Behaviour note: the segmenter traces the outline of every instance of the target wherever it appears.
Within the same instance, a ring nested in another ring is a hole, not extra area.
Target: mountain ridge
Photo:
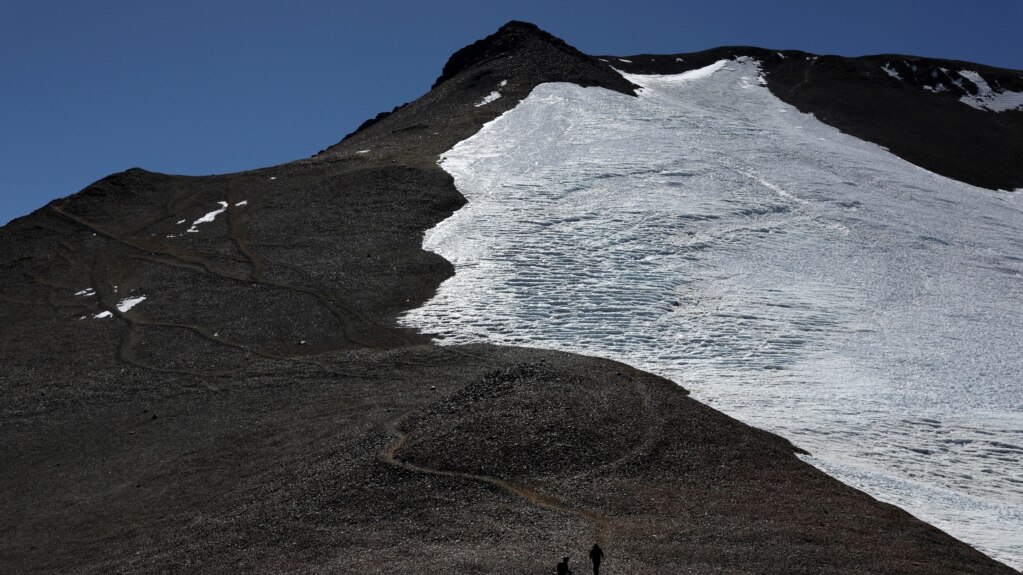
[[[0,325],[6,368],[0,378],[0,448],[16,458],[0,471],[0,495],[10,504],[0,519],[0,560],[14,572],[307,571],[311,572],[536,570],[603,537],[610,569],[673,573],[716,571],[803,572],[1010,573],[1009,569],[890,505],[882,504],[799,461],[790,442],[733,420],[692,400],[675,384],[615,362],[548,351],[485,345],[441,347],[395,323],[397,315],[424,302],[453,271],[451,264],[421,249],[421,234],[466,202],[435,158],[548,81],[604,82],[623,93],[632,85],[591,57],[557,48],[531,28],[516,24],[504,34],[527,34],[513,58],[465,58],[429,93],[308,160],[209,178],[171,176],[135,169],[110,176],[9,225],[0,232]],[[514,417],[515,435],[494,432],[496,417]],[[605,433],[604,420],[629,431],[622,437]],[[586,454],[608,453],[595,465]]]

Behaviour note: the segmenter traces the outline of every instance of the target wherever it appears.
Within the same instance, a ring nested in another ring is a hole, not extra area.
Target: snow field
[[[1023,200],[1017,195],[986,191],[940,177],[901,160],[877,146],[846,136],[785,104],[760,85],[758,64],[743,58],[675,76],[625,76],[644,88],[639,98],[568,84],[542,84],[524,101],[445,154],[442,164],[470,203],[426,234],[423,246],[453,262],[457,271],[422,308],[408,312],[402,322],[439,336],[441,343],[489,342],[546,347],[613,358],[668,377],[691,390],[694,397],[751,424],[781,434],[813,454],[808,461],[844,481],[902,507],[1017,568],[1023,565],[1023,410],[1023,313]]]

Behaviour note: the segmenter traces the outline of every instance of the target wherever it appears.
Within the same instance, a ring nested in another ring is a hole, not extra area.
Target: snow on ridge
[[[677,74],[658,75],[654,74],[632,74],[613,68],[614,70],[627,79],[631,79],[633,76],[653,81],[662,80],[674,82],[684,82],[700,80],[707,78],[726,67],[730,62],[747,63],[755,63],[756,61],[749,57],[743,56],[733,60],[725,59],[719,60],[709,65],[696,69]],[[642,83],[638,83],[641,92],[645,87]]]
[[[691,70],[674,76],[681,81],[690,81],[703,79],[708,77],[725,67],[731,60],[719,60],[719,61],[699,69]]]
[[[967,70],[960,70],[959,74],[969,80],[977,86],[978,92],[974,95],[965,95],[960,98],[961,102],[977,109],[998,112],[1014,110],[1023,110],[1023,92],[1007,91],[995,92],[978,72]]]

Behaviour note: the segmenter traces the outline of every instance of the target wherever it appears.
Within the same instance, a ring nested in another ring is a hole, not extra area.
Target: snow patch
[[[1023,92],[1005,91],[995,92],[978,72],[966,70],[962,70],[958,73],[969,80],[977,86],[978,92],[974,95],[965,95],[960,98],[961,102],[977,109],[998,112],[1023,109]]]
[[[198,231],[197,226],[201,224],[213,222],[217,216],[225,211],[228,207],[228,202],[224,201],[220,201],[217,203],[221,206],[219,209],[209,212],[200,218],[194,221],[191,226],[186,232],[191,233],[197,233]]]
[[[366,150],[359,150],[354,153],[358,154],[366,154],[370,152],[372,150],[368,149],[364,149]]]
[[[890,63],[884,63],[886,64],[880,68],[886,72],[889,76],[893,78],[901,81],[902,79],[898,71],[891,67]]]
[[[90,287],[91,288],[86,288],[75,293],[74,295],[77,296],[87,297],[95,295],[95,289]]]
[[[499,99],[501,96],[500,92],[494,91],[484,97],[482,100],[475,104],[475,107],[481,107]]]
[[[118,310],[123,313],[128,311],[146,299],[146,296],[137,296],[135,297],[130,297],[122,299],[117,305]]]
[[[234,204],[236,208],[237,207],[242,207],[248,205],[248,201],[246,200],[242,200],[244,201],[240,201]]]
[[[112,312],[108,311],[104,311],[94,315],[93,317],[97,319],[103,319],[112,317]]]
[[[699,69],[691,70],[680,74],[668,75],[638,75],[637,77],[646,79],[661,80],[671,79],[671,81],[686,82],[700,80],[709,77],[729,64],[730,60],[719,60],[719,61]],[[634,76],[619,70],[615,70],[628,80]],[[641,82],[636,84],[641,87],[640,90],[646,89]]]

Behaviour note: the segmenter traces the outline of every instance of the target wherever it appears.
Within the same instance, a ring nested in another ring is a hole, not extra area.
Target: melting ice
[[[1023,368],[1023,196],[977,189],[922,170],[873,145],[842,134],[778,100],[760,84],[757,63],[743,59],[676,76],[626,76],[644,89],[638,98],[570,84],[541,84],[523,102],[444,155],[442,163],[470,203],[426,234],[424,246],[454,263],[457,272],[424,307],[409,312],[403,321],[452,343],[479,341],[547,347],[614,358],[674,379],[709,404],[751,424],[780,434],[814,454],[807,460],[844,481],[902,507],[1017,568],[1023,564]]]

